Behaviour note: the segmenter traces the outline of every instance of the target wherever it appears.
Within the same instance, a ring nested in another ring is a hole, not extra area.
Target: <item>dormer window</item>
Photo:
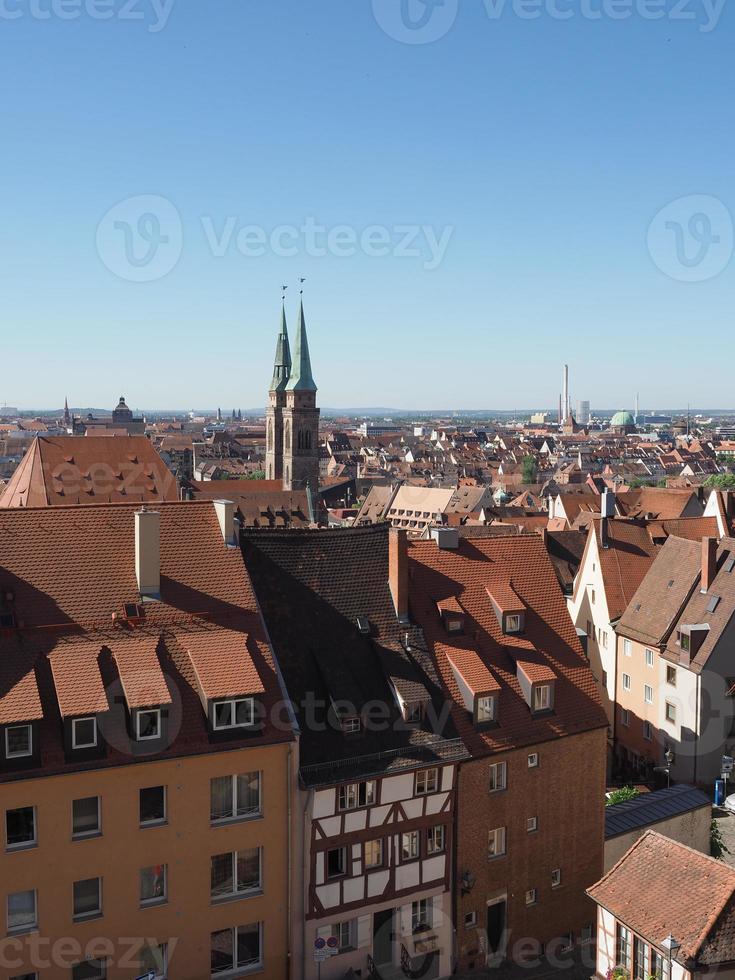
[[[356,715],[346,715],[341,718],[340,722],[342,731],[347,734],[354,734],[359,732],[361,728],[360,718]]]
[[[437,601],[437,607],[442,619],[443,625],[447,634],[463,634],[465,625],[465,612],[456,597],[451,597]]]
[[[504,631],[507,634],[514,634],[522,632],[523,628],[523,615],[519,613],[505,614]]]
[[[5,754],[7,759],[21,758],[31,756],[33,752],[33,740],[32,727],[29,723],[20,725],[11,725],[5,729]]]
[[[424,714],[424,705],[421,701],[416,703],[408,703],[404,705],[404,719],[406,723],[420,724],[423,720]]]
[[[550,710],[552,706],[552,686],[549,684],[540,684],[533,687],[533,711],[543,711]]]
[[[477,724],[487,724],[497,721],[498,711],[498,695],[485,695],[477,698],[476,705],[475,719]]]
[[[553,711],[556,675],[552,669],[541,661],[518,660],[516,664],[516,675],[525,700],[532,713],[537,714]]]
[[[136,740],[140,741],[158,739],[161,735],[161,710],[157,708],[137,710],[135,714],[135,732]]]
[[[89,717],[75,718],[71,721],[72,749],[81,749],[92,748],[97,745],[97,722],[95,716],[87,716]]]
[[[254,726],[254,698],[239,698],[215,701],[213,705],[213,726],[215,730],[227,730]]]

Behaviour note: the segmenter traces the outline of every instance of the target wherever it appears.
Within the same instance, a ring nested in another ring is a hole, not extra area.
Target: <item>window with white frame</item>
[[[245,773],[211,778],[210,784],[210,819],[213,823],[229,821],[262,815],[261,786],[261,773],[257,771]]]
[[[77,880],[73,884],[73,915],[75,920],[84,919],[102,914],[102,881],[100,877]]]
[[[166,943],[161,943],[156,945],[143,947],[139,955],[139,968],[143,976],[149,975],[155,980],[165,980],[168,968],[168,948]]]
[[[438,789],[438,768],[432,768],[430,769],[418,771],[415,778],[415,795],[421,795],[434,792]]]
[[[363,846],[364,854],[364,863],[366,869],[380,867],[383,865],[383,839],[373,839],[375,840],[366,841]]]
[[[261,848],[256,847],[211,856],[211,896],[213,900],[219,900],[256,893],[262,888],[262,860]]]
[[[477,702],[477,723],[479,724],[492,722],[496,720],[497,712],[497,696],[491,695],[478,697]]]
[[[445,829],[444,825],[437,825],[427,829],[427,854],[433,854],[443,852],[445,847]]]
[[[100,959],[89,959],[76,964],[72,969],[72,980],[106,980],[107,976],[107,964],[106,960]]]
[[[330,925],[331,937],[337,939],[339,952],[342,953],[356,948],[357,942],[357,920],[351,919]]]
[[[215,702],[213,708],[213,726],[215,730],[225,730],[242,727],[251,727],[254,723],[254,700],[251,696],[247,698],[229,699]]]
[[[213,976],[248,968],[263,966],[262,949],[262,923],[258,922],[217,931],[211,934],[211,972]]]
[[[8,726],[5,730],[5,754],[8,759],[32,756],[33,751],[32,725],[28,724]]]
[[[420,856],[420,840],[418,830],[404,832],[401,836],[401,857],[402,861],[407,861],[415,859]]]
[[[89,717],[76,718],[72,719],[72,749],[78,749],[90,748],[97,746],[97,724],[95,716],[87,716]]]
[[[551,875],[551,883],[552,889],[561,885],[561,868],[557,868],[552,870]]]
[[[551,686],[548,684],[539,684],[533,687],[533,710],[538,711],[549,710],[551,707]]]
[[[464,920],[464,924],[465,928],[471,928],[476,926],[477,920],[477,916],[476,911],[465,912]]]
[[[334,878],[344,876],[347,872],[347,864],[348,858],[346,846],[333,848],[326,850],[326,873],[328,878]]]
[[[676,687],[676,678],[677,672],[675,667],[667,665],[666,672],[666,680],[667,684]]]
[[[502,856],[506,853],[506,827],[500,827],[488,831],[488,856],[491,858]]]
[[[632,655],[632,641],[627,638],[623,638],[623,650],[625,655],[629,657]]]
[[[135,715],[135,728],[136,740],[140,741],[158,739],[161,735],[161,710],[158,708],[138,710]]]
[[[645,651],[645,662],[647,667],[652,668],[654,665],[654,654],[652,649],[646,648]]]
[[[72,801],[72,837],[76,839],[99,834],[101,830],[100,805],[100,797],[95,796],[76,799]]]
[[[616,965],[621,966],[629,971],[632,964],[632,938],[630,930],[618,922],[616,925]]]
[[[37,840],[36,821],[36,811],[34,806],[25,806],[6,810],[6,845],[9,850],[30,847],[36,844]]]
[[[528,768],[535,768],[539,766],[539,755],[536,751],[532,753],[528,754],[527,761]]]
[[[500,763],[491,764],[489,768],[489,792],[494,792],[506,789],[507,783],[507,766],[506,762],[498,762]]]
[[[139,882],[139,895],[140,905],[144,906],[164,903],[167,898],[167,864],[157,864],[140,869]]]
[[[526,821],[526,829],[528,833],[532,833],[538,830],[538,819],[536,815],[528,817]]]
[[[412,902],[412,915],[411,922],[413,934],[431,929],[433,925],[433,903],[431,898]]]
[[[536,903],[537,899],[537,892],[535,888],[527,890],[525,894],[525,901],[526,905],[532,905]]]
[[[166,786],[153,786],[139,789],[139,821],[141,826],[150,826],[165,823],[167,818],[166,797]]]
[[[358,733],[361,729],[361,724],[359,716],[355,715],[345,715],[340,720],[340,726],[343,733],[350,734]]]
[[[376,794],[376,782],[371,780],[356,783],[346,784],[339,787],[338,796],[338,808],[343,811],[371,805],[375,802]]]
[[[629,709],[622,708],[620,709],[621,723],[622,725],[628,727],[630,726],[630,714]]]
[[[627,691],[631,691],[631,676],[626,673],[622,673],[622,684],[623,690]]]
[[[506,614],[505,619],[505,633],[510,634],[518,633],[521,631],[522,619],[521,615],[517,614]]]
[[[666,701],[665,708],[665,713],[666,721],[672,724],[676,724],[676,706],[672,702]]]
[[[653,687],[650,685],[644,685],[644,699],[645,703],[649,704],[653,704]]]
[[[35,890],[27,890],[9,893],[7,897],[7,932],[21,932],[33,929],[37,926],[37,899]]]

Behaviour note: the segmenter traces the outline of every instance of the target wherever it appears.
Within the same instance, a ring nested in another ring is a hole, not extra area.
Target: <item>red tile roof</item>
[[[13,657],[4,649],[0,640],[0,724],[4,725],[23,722],[37,721],[43,714],[35,669],[36,652],[27,648],[15,648]]]
[[[264,689],[256,667],[247,648],[247,634],[221,629],[215,635],[178,633],[180,642],[187,652],[193,667],[201,694],[205,700],[263,693]]]
[[[59,637],[54,647],[48,655],[53,677],[55,691],[60,713],[63,718],[97,713],[107,711],[109,706],[99,667],[99,658],[101,651],[101,642],[84,637]]]
[[[473,694],[485,694],[500,690],[500,685],[480,657],[474,650],[468,649],[461,650],[443,646],[442,650],[450,664],[461,677]]]
[[[110,646],[114,661],[117,666],[127,705],[131,709],[170,704],[172,699],[158,657],[159,638],[153,634],[127,637],[111,641]]]
[[[590,897],[639,935],[660,948],[662,940],[670,933],[682,944],[677,960],[695,959],[702,963],[729,962],[735,960],[735,919],[733,897],[735,893],[735,869],[649,829],[603,878],[588,890]]]

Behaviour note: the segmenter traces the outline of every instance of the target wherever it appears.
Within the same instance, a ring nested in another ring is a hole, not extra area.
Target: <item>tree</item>
[[[710,833],[710,843],[711,855],[718,860],[724,860],[724,855],[731,852],[724,842],[719,824],[714,818],[711,822]]]
[[[265,470],[255,470],[246,476],[246,479],[251,480],[264,480],[266,476]]]
[[[536,459],[531,455],[525,455],[522,461],[522,480],[524,484],[532,484],[536,482],[537,470],[537,466]]]
[[[735,489],[735,474],[712,474],[704,482],[705,487],[723,490],[731,490]]]
[[[653,479],[636,476],[631,478],[628,484],[631,489],[637,489],[643,487],[650,487],[654,486]]]
[[[609,806],[635,799],[639,794],[638,790],[631,786],[626,786],[615,790],[610,793],[606,801],[606,805]]]

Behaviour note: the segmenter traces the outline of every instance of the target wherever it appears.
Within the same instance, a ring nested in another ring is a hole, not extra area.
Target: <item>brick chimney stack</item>
[[[717,539],[712,537],[702,537],[701,564],[701,592],[705,593],[709,590],[716,574],[717,546]]]
[[[407,536],[405,530],[392,527],[389,531],[389,585],[398,620],[404,622],[408,620],[408,587],[409,583],[408,568]]]

